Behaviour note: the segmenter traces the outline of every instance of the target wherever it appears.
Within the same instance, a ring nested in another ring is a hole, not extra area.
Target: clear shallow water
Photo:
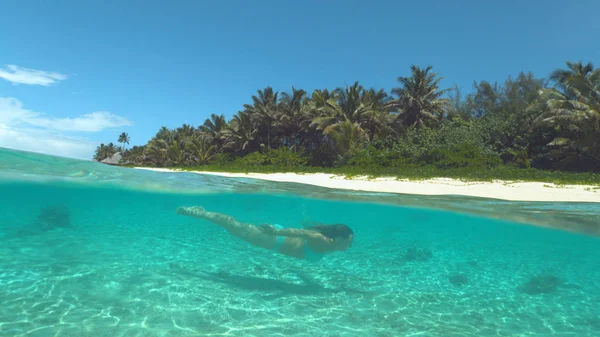
[[[248,179],[229,179],[193,174],[168,174],[118,168],[0,149],[0,336],[495,336],[600,336],[600,237],[544,228],[539,225],[597,234],[599,209],[597,204],[512,203],[505,201],[452,197],[424,197],[335,191],[292,184],[269,183]],[[206,222],[176,215],[174,210],[180,205],[201,205],[210,210],[230,214],[245,222],[298,226],[306,218],[327,223],[345,222],[355,230],[357,240],[349,251],[328,255],[317,264],[281,256],[250,246],[227,235],[225,231]],[[48,228],[53,224],[67,227]]]

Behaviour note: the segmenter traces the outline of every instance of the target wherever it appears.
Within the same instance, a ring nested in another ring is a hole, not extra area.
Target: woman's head
[[[336,245],[339,249],[344,250],[350,247],[352,243],[354,234],[351,228],[344,224],[318,224],[318,225],[307,227],[306,229],[315,231],[330,239],[332,239]]]

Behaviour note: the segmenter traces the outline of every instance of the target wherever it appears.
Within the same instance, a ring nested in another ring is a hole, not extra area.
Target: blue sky
[[[600,13],[600,0],[559,1],[555,0],[503,1],[339,1],[143,1],[7,0],[0,4],[0,146],[72,157],[89,159],[98,143],[115,141],[121,131],[129,132],[132,146],[146,143],[161,126],[175,127],[185,123],[200,125],[212,112],[232,116],[261,88],[269,86],[288,92],[292,85],[310,91],[315,88],[334,88],[357,80],[367,87],[390,89],[395,86],[397,77],[408,75],[410,64],[433,65],[433,70],[444,77],[443,86],[458,85],[467,93],[475,80],[501,81],[522,71],[531,71],[537,76],[545,76],[568,60],[600,63],[600,49],[593,39],[600,35],[600,23],[593,14]]]

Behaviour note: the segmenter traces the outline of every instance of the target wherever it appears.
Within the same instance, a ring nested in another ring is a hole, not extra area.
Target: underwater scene
[[[188,173],[166,173],[107,166],[92,162],[0,149],[0,336],[378,336],[600,336],[600,203],[515,202],[455,196],[423,196],[335,190],[313,186]],[[209,220],[178,214],[177,208],[196,206],[222,214],[248,224],[271,224],[300,229],[308,223],[345,224],[354,232],[350,248],[327,254],[316,262],[284,255],[247,243]]]

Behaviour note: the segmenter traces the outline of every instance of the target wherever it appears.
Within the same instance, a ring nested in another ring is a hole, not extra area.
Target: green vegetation
[[[120,147],[116,145],[111,142],[107,145],[102,144],[98,146],[95,152],[93,159],[97,161],[102,161],[111,157],[120,152],[130,155],[133,153],[128,153],[124,145]],[[119,136],[118,141],[120,143],[128,145],[130,141],[130,137],[126,132],[122,132]]]
[[[102,161],[106,159],[111,157],[122,150],[124,151],[124,149],[122,149],[117,146],[111,142],[107,145],[103,144],[97,147],[94,155],[93,160],[98,161]]]
[[[99,161],[119,151],[123,151],[123,165],[166,167],[213,171],[244,172],[328,172],[348,175],[391,176],[411,179],[445,177],[473,180],[487,180],[491,179],[598,184],[600,176],[600,71],[589,64],[567,62],[567,69],[556,70],[547,78],[534,78],[531,73],[521,73],[514,79],[509,77],[504,83],[474,82],[474,92],[463,97],[457,88],[445,89],[439,87],[440,77],[428,67],[411,66],[411,76],[398,78],[398,86],[388,93],[382,89],[366,89],[357,82],[344,88],[315,90],[310,95],[303,90],[294,88],[289,92],[278,92],[269,87],[258,91],[249,104],[227,121],[223,115],[212,114],[200,127],[185,125],[173,130],[163,127],[145,146],[135,146],[127,150],[111,145],[100,145],[94,158]],[[128,144],[129,137],[122,133],[119,142]]]

